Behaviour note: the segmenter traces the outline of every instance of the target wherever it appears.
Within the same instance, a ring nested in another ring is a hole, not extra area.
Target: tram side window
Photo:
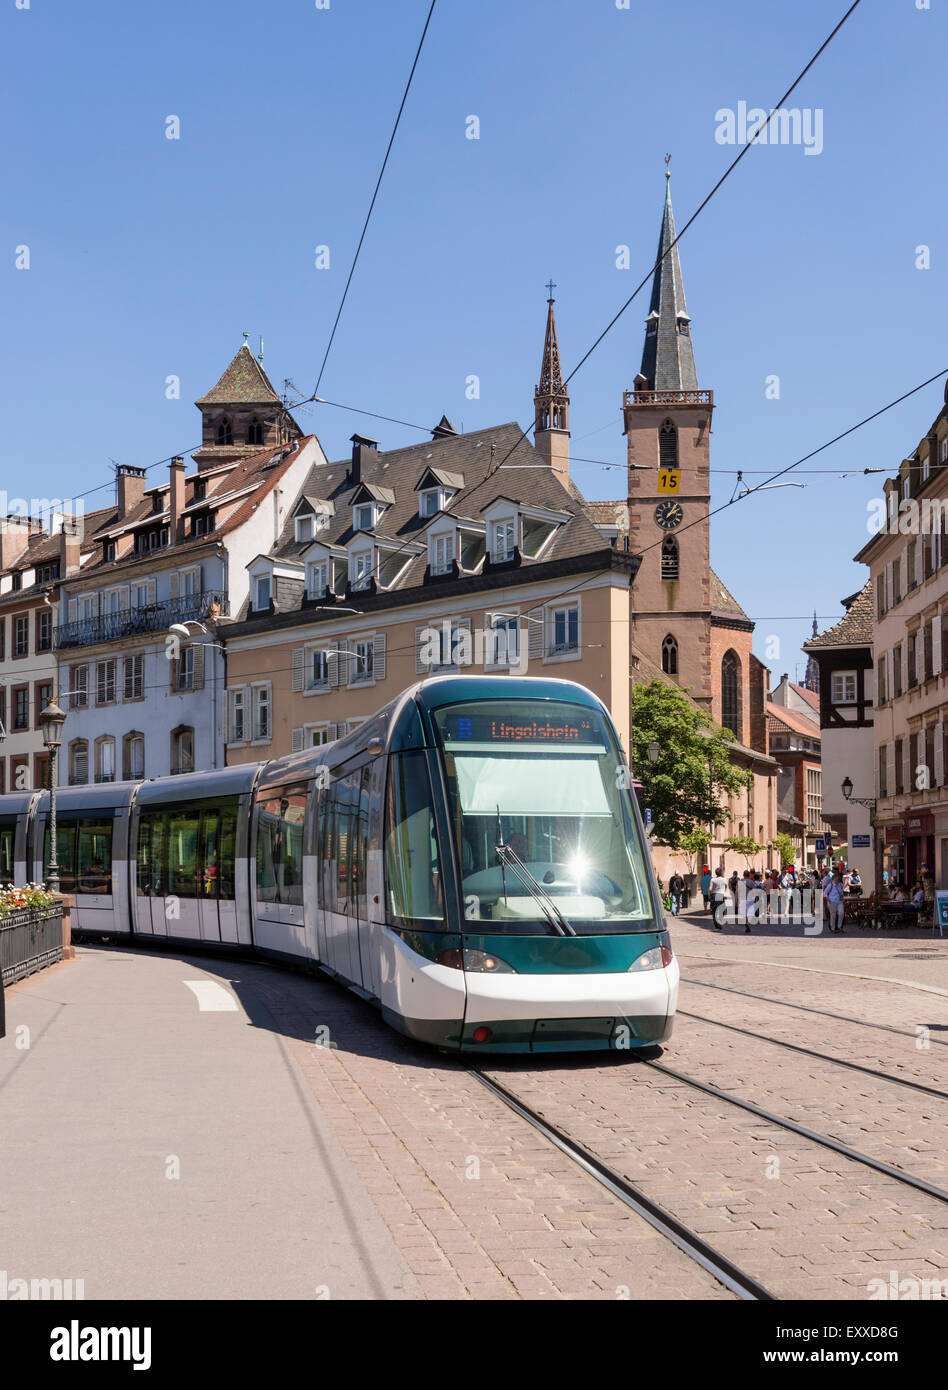
[[[307,795],[305,787],[295,786],[272,792],[257,802],[256,871],[257,901],[296,906],[303,904],[303,852]]]
[[[200,813],[193,809],[172,811],[169,822],[168,851],[168,893],[180,898],[195,898],[198,894]]]
[[[442,881],[430,785],[425,753],[409,752],[392,756],[390,760],[386,810],[385,859],[387,904],[392,917],[430,927],[445,921]]]
[[[322,909],[343,914],[365,911],[365,868],[367,856],[368,821],[368,781],[365,785],[365,793],[360,798],[363,782],[362,772],[357,771],[336,780],[325,794],[320,807],[320,837],[318,841],[319,869],[319,904]]]
[[[235,873],[237,801],[229,799],[210,807],[197,805],[178,806],[142,811],[139,825],[137,851],[137,875],[138,893],[145,896],[214,897],[233,899],[235,892]]]
[[[12,885],[14,873],[14,862],[16,825],[15,821],[0,823],[0,883]]]
[[[111,860],[113,821],[107,818],[82,818],[76,821],[57,822],[57,859],[59,864],[61,891],[83,894],[112,894]],[[49,827],[47,823],[44,841],[44,863],[49,863]]]

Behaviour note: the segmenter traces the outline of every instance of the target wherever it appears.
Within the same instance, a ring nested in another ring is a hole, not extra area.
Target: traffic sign
[[[819,856],[825,855],[826,851],[826,840],[822,837],[817,837],[815,840],[815,853]]]
[[[676,469],[660,468],[658,478],[658,492],[677,494],[680,489],[681,469]]]
[[[651,824],[652,820],[652,813],[650,808],[646,808],[645,813],[645,824]]]

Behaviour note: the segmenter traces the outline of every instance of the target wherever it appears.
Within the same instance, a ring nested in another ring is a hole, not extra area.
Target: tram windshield
[[[610,727],[597,709],[564,703],[499,700],[449,706],[432,712],[444,756],[452,824],[461,875],[464,917],[469,923],[490,923],[490,931],[592,934],[655,929],[643,844],[634,820],[627,780]]]

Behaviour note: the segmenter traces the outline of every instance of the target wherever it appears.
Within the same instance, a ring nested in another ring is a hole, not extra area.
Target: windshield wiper
[[[545,915],[557,932],[562,935],[578,935],[548,893],[529,871],[523,862],[512,848],[502,840],[495,848],[501,862],[502,870],[508,863],[538,902]]]

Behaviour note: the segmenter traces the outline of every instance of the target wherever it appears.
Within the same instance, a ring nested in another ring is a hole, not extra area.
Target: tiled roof
[[[259,362],[253,355],[245,342],[240,348],[214,387],[197,401],[196,405],[217,404],[249,405],[264,404],[281,404],[280,399]]]
[[[290,446],[262,450],[240,460],[231,469],[218,471],[208,482],[208,489],[203,502],[212,512],[219,501],[236,492],[250,488],[242,500],[237,500],[235,510],[209,534],[177,542],[173,549],[175,554],[215,542],[244,523],[260,504],[261,496],[267,494],[291,466],[301,452],[316,436],[308,436]],[[168,506],[169,484],[151,490],[137,507],[122,519],[114,507],[93,515],[103,518],[92,528],[87,515],[84,542],[102,540],[117,528],[132,529],[151,516],[158,522]],[[93,562],[83,567],[81,574],[111,572],[127,564],[168,554],[170,550],[158,550],[142,555],[126,554],[113,561]],[[156,495],[162,504],[156,511],[152,505]]]
[[[820,705],[820,698],[818,694],[804,686],[789,682],[790,688],[801,698],[819,715]]]
[[[550,547],[542,552],[542,562],[595,552],[603,549],[603,538],[589,519],[587,505],[576,490],[564,486],[513,422],[461,435],[447,436],[379,454],[367,461],[363,451],[360,484],[351,483],[349,459],[314,466],[301,488],[306,498],[331,500],[335,507],[327,528],[318,532],[315,542],[332,547],[344,546],[353,536],[352,502],[362,487],[387,490],[396,500],[385,509],[372,535],[378,539],[406,547],[406,558],[419,546],[425,549],[413,558],[397,586],[401,590],[421,585],[427,564],[426,530],[432,519],[419,517],[416,484],[428,468],[463,476],[465,486],[449,501],[449,515],[481,524],[482,510],[498,497],[567,514],[569,519],[559,527]],[[270,553],[274,559],[296,560],[313,542],[295,540],[295,521],[291,517]],[[523,556],[520,573],[537,562]]]
[[[819,722],[812,719],[807,715],[773,703],[768,703],[766,707],[768,726],[772,728],[777,724],[781,724],[790,730],[804,737],[820,741],[821,735]]]
[[[710,597],[711,607],[713,611],[745,620],[751,622],[746,613],[712,568],[710,572]]]
[[[833,626],[803,644],[803,651],[809,651],[830,648],[871,645],[873,641],[872,580],[867,580],[865,586],[850,603],[845,616]]]
[[[587,511],[596,525],[615,526],[621,530],[628,530],[629,525],[628,506],[627,502],[620,500],[613,501],[588,501],[586,505]]]

